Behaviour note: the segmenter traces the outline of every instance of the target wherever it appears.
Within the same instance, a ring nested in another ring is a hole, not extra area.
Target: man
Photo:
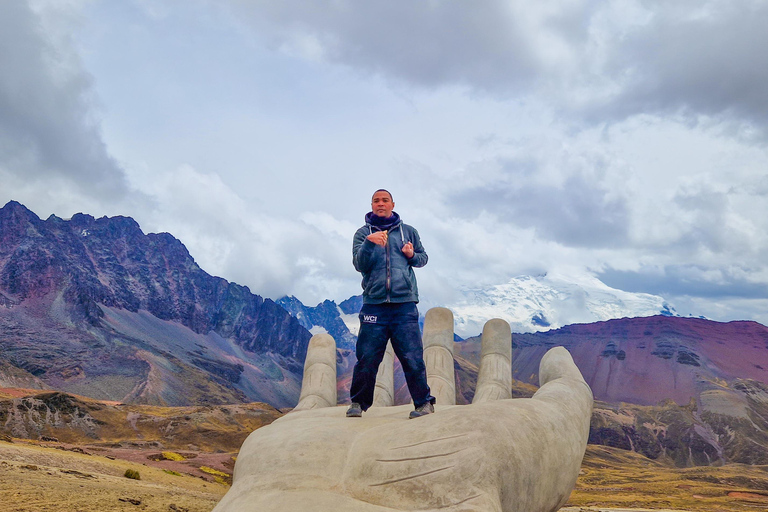
[[[347,412],[347,417],[359,417],[372,405],[377,371],[386,349],[387,341],[391,339],[394,351],[400,361],[415,408],[408,417],[415,418],[434,412],[434,401],[427,382],[422,343],[418,322],[418,291],[413,268],[425,266],[428,259],[417,232],[413,227],[402,223],[398,214],[393,211],[395,204],[388,190],[378,189],[372,197],[372,211],[366,215],[366,224],[356,231],[353,242],[353,263],[357,271],[362,272],[363,304],[360,314],[360,328],[356,348],[357,363],[354,368],[350,394],[352,403]]]

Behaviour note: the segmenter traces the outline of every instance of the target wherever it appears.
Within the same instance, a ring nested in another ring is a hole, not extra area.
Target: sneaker
[[[409,414],[409,419],[412,419],[427,415],[428,414],[434,413],[434,407],[431,402],[427,402],[421,406],[417,408]]]
[[[347,418],[348,417],[361,417],[363,412],[360,404],[358,403],[352,402],[346,413]]]

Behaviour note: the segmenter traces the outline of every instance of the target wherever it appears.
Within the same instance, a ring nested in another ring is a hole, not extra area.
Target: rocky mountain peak
[[[17,243],[22,237],[34,235],[42,222],[35,214],[20,203],[13,201],[9,201],[4,207],[0,209],[0,257],[2,257],[3,247],[8,247]]]
[[[305,306],[299,299],[293,296],[285,296],[276,302],[294,317],[307,329],[312,333],[327,332],[333,336],[339,348],[354,349],[356,336],[352,334],[339,313],[344,313],[335,302],[327,299],[314,307]]]
[[[212,333],[252,353],[269,353],[286,359],[284,364],[291,366],[305,357],[310,333],[273,301],[251,293],[248,288],[208,274],[198,266],[183,243],[168,233],[145,234],[134,219],[122,216],[97,218],[80,212],[67,221],[52,215],[44,222],[20,203],[10,201],[0,212],[0,300],[5,309],[0,311],[13,317],[35,312],[43,317],[43,322],[78,326],[79,332],[97,333],[97,338],[116,328],[124,328],[133,333],[135,327],[109,325],[112,312],[121,310],[138,315],[148,314],[160,321],[175,322],[202,336]],[[238,382],[239,373],[231,375],[230,369],[239,367],[231,362],[212,362],[196,354],[192,361],[207,371],[227,376],[224,380]],[[36,359],[35,363],[27,365],[41,375],[46,373],[47,363]],[[18,342],[19,363],[24,367],[24,338],[14,337]],[[74,368],[65,375],[78,375],[82,369]]]
[[[33,218],[39,221],[39,218],[33,212],[17,201],[11,200],[2,208],[0,208],[0,220],[12,216],[24,216],[28,217]]]

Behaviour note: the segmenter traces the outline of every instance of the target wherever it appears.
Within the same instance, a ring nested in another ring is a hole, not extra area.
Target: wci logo
[[[375,315],[363,315],[363,322],[366,323],[374,323],[374,325],[377,321],[377,316]]]

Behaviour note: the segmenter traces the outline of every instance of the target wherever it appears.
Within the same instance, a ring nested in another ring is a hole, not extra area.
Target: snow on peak
[[[327,334],[328,332],[323,326],[313,325],[311,329],[309,329],[309,331],[312,335],[319,334]]]
[[[359,327],[359,319],[357,313],[346,314],[341,308],[337,306],[338,311],[340,317],[352,335],[356,336],[358,335]]]
[[[628,292],[611,288],[592,275],[568,276],[555,273],[550,273],[538,276],[518,276],[506,283],[483,289],[464,289],[464,297],[458,303],[448,306],[454,313],[456,334],[463,337],[475,336],[481,333],[484,323],[493,318],[501,318],[509,321],[513,332],[543,331],[577,323],[587,323],[625,317],[639,317],[674,313],[674,309],[661,297],[649,294]]]

